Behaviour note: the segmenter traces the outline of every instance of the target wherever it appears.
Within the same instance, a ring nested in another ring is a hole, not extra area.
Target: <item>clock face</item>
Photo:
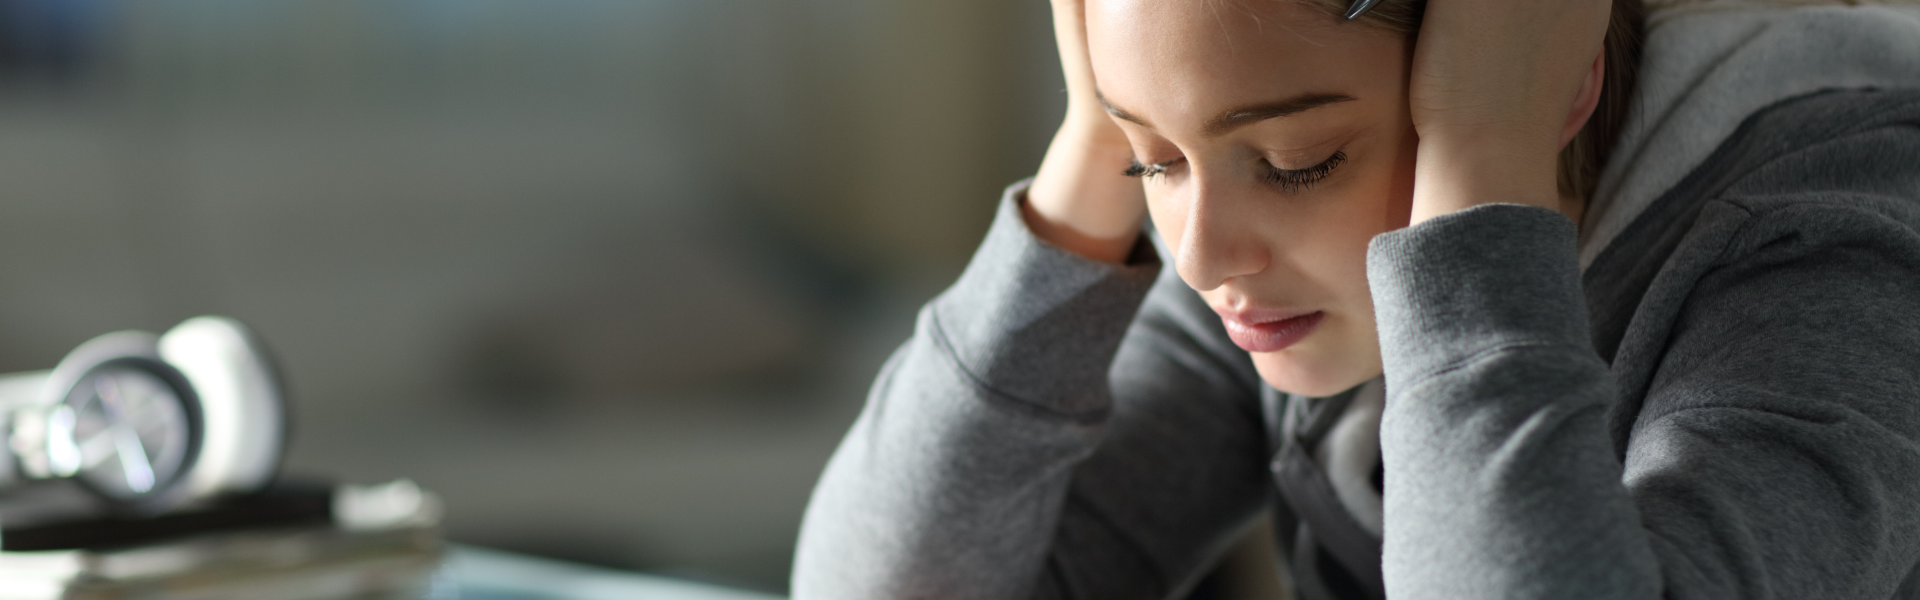
[[[109,497],[128,499],[140,498],[164,489],[177,478],[185,463],[191,442],[191,421],[182,397],[168,381],[147,369],[128,364],[108,365],[90,371],[73,387],[65,402],[49,415],[49,429],[53,438],[49,458],[56,472],[71,473]]]

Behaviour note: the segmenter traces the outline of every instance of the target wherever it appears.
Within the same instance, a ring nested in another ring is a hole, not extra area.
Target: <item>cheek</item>
[[[1184,206],[1177,207],[1172,204],[1176,200],[1168,194],[1165,187],[1149,183],[1145,187],[1148,215],[1155,229],[1168,248],[1180,248],[1185,233],[1186,221],[1185,217],[1187,212]],[[1174,264],[1174,257],[1165,257],[1169,264]]]
[[[1313,210],[1303,210],[1296,217],[1306,222],[1297,229],[1290,253],[1297,257],[1291,261],[1300,271],[1338,290],[1344,302],[1355,304],[1354,309],[1367,308],[1356,303],[1368,301],[1365,267],[1368,244],[1379,234],[1404,227],[1410,214],[1413,168],[1409,153],[1396,152],[1368,165],[1364,173],[1352,173],[1355,177],[1339,189],[1337,195],[1315,203]]]
[[[1411,200],[1412,144],[1405,144],[1405,152],[1392,153],[1341,188],[1339,194],[1293,216],[1307,226],[1291,228],[1293,238],[1282,243],[1294,274],[1285,281],[1274,281],[1268,284],[1277,287],[1311,286],[1323,301],[1330,317],[1311,338],[1320,338],[1282,352],[1254,354],[1254,362],[1263,379],[1277,389],[1310,396],[1323,396],[1340,392],[1376,377],[1382,372],[1376,323],[1366,273],[1366,254],[1369,243],[1376,235],[1406,226]]]

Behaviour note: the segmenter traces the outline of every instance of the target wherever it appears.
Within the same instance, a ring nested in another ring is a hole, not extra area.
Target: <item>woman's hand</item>
[[[1610,12],[1609,0],[1429,0],[1412,62],[1410,88],[1412,117],[1419,139],[1411,224],[1480,204],[1502,202],[1562,209],[1557,186],[1557,155],[1590,116],[1599,96],[1602,45]]]
[[[1112,263],[1122,263],[1137,240],[1146,209],[1140,182],[1123,174],[1133,157],[1125,136],[1100,105],[1089,60],[1085,34],[1084,0],[1052,0],[1056,36],[1067,86],[1068,111],[1029,190],[1024,212],[1029,228],[1042,239],[1076,254]]]

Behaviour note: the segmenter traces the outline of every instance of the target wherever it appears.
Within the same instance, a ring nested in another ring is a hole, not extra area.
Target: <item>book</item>
[[[422,598],[444,549],[438,527],[439,501],[407,481],[375,486],[288,486],[224,500],[183,512],[141,518],[68,505],[54,509],[42,499],[0,506],[0,520],[12,510],[18,521],[0,521],[0,600],[107,600],[114,599],[239,600],[319,600],[333,598]]]

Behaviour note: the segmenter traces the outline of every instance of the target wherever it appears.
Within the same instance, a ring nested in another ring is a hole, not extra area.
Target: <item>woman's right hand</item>
[[[1033,234],[1057,246],[1085,257],[1112,263],[1123,263],[1137,240],[1146,209],[1140,181],[1123,174],[1133,157],[1125,136],[1099,103],[1087,48],[1083,0],[1052,0],[1055,33],[1067,86],[1068,106],[1064,121],[1052,142],[1028,193],[1023,213]]]

